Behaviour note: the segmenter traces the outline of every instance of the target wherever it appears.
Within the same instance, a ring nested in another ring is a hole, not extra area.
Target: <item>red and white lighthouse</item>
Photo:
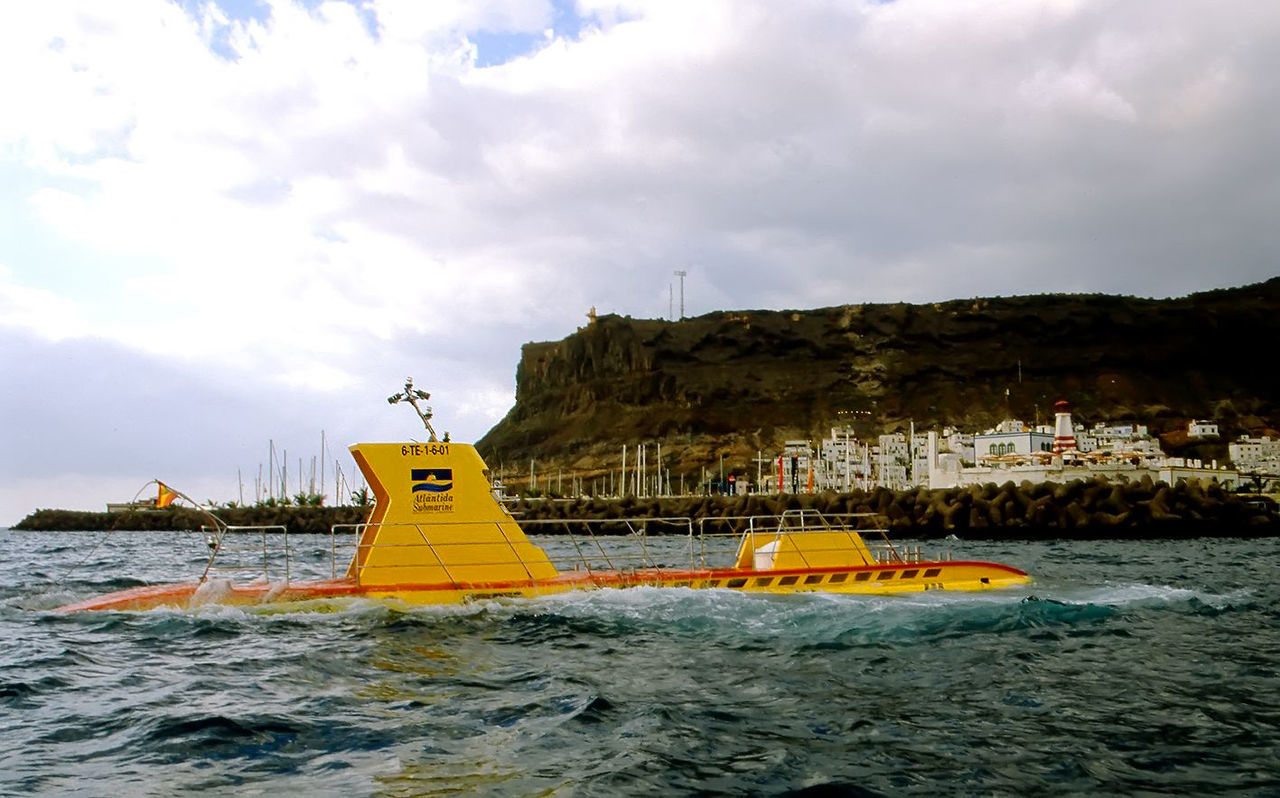
[[[1055,424],[1053,448],[1054,453],[1059,454],[1067,451],[1076,449],[1076,441],[1074,435],[1069,403],[1063,399],[1055,403]]]

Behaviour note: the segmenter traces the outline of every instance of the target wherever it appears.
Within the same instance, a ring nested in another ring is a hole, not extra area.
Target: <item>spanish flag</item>
[[[158,508],[164,508],[169,506],[178,496],[176,492],[163,483],[157,480],[159,491],[155,506]]]

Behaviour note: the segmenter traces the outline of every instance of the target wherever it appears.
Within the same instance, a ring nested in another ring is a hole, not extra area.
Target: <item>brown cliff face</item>
[[[517,371],[516,406],[477,445],[491,465],[539,460],[582,471],[617,465],[621,445],[662,442],[666,466],[693,470],[725,453],[739,471],[755,472],[746,462],[760,449],[768,453],[788,438],[821,436],[833,425],[853,423],[862,436],[903,428],[912,420],[919,430],[948,424],[971,431],[1010,417],[1049,422],[1055,399],[1070,399],[1078,421],[1133,420],[1173,434],[1192,417],[1218,420],[1225,434],[1280,428],[1280,371],[1275,364],[1280,316],[1280,277],[1261,284],[1168,300],[1086,295],[967,299],[929,305],[850,305],[806,311],[719,312],[675,323],[606,316],[560,341],[525,344]]]

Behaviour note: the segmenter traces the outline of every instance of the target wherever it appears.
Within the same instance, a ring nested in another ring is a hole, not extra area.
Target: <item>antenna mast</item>
[[[405,400],[411,405],[422,421],[430,437],[430,442],[437,442],[437,436],[430,422],[433,415],[432,408],[426,405],[425,409],[418,404],[419,399],[425,401],[430,399],[430,393],[413,388],[413,378],[407,376],[404,391],[390,396],[387,400],[389,404],[396,404]]]
[[[687,270],[676,270],[672,273],[680,279],[680,313],[679,320],[684,320],[684,279],[687,275]]]

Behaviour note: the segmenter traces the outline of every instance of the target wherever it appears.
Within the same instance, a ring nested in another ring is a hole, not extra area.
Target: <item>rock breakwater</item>
[[[36,510],[13,527],[17,530],[40,531],[197,531],[211,524],[209,518],[202,512],[183,506],[164,509],[110,513],[49,509]],[[234,526],[285,526],[291,534],[328,534],[334,525],[360,523],[366,520],[370,508],[354,506],[332,507],[278,507],[261,507],[218,508],[215,513],[224,523]]]
[[[732,519],[743,516],[779,514],[789,510],[812,509],[828,515],[867,514],[857,519],[859,528],[886,528],[894,537],[937,538],[952,535],[973,539],[1134,539],[1263,536],[1280,535],[1280,514],[1273,499],[1227,493],[1216,486],[1206,488],[1194,483],[1171,486],[1146,480],[1121,485],[1100,480],[1055,484],[1007,483],[938,490],[894,491],[882,488],[866,491],[804,495],[703,496],[638,499],[519,500],[512,508],[521,518],[559,520],[679,517]],[[626,533],[626,527],[618,524],[605,530]],[[730,522],[730,527],[741,528],[744,522]]]
[[[1228,493],[1215,485],[1204,487],[1195,482],[1171,486],[1147,479],[1138,482],[1074,481],[1066,484],[1015,482],[939,490],[894,491],[886,489],[804,495],[695,496],[650,498],[520,499],[509,505],[518,518],[533,520],[582,520],[605,521],[627,518],[658,518],[729,519],[754,515],[776,515],[791,510],[815,510],[828,515],[863,514],[856,521],[862,529],[887,529],[894,537],[937,538],[952,535],[973,539],[1154,539],[1158,538],[1280,536],[1280,511],[1272,498]],[[184,507],[166,511],[115,513],[37,510],[13,528],[23,530],[142,531],[197,531],[210,522],[202,513]],[[369,508],[351,507],[222,508],[217,514],[227,523],[238,526],[281,525],[294,534],[327,534],[334,525],[361,523]],[[625,524],[604,525],[604,532],[627,533]],[[742,522],[727,521],[729,528],[742,528]],[[538,530],[554,533],[554,526]]]

